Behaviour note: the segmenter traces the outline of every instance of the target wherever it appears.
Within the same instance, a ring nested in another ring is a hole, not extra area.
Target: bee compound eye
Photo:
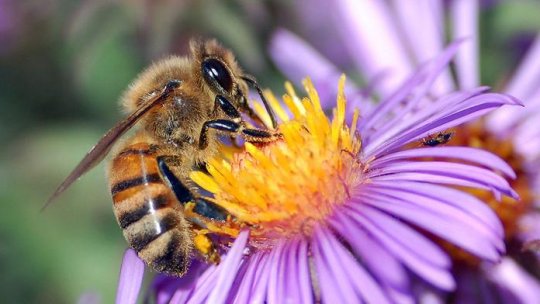
[[[206,81],[211,85],[216,83],[227,92],[231,92],[233,83],[232,78],[229,71],[222,62],[214,58],[210,58],[203,61],[202,65],[202,69],[203,75]]]

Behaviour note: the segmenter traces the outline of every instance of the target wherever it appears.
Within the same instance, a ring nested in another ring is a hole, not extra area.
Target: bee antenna
[[[245,81],[250,85],[255,88],[259,95],[265,107],[265,108],[269,115],[272,123],[272,127],[275,129],[277,128],[277,124],[276,120],[275,115],[270,105],[264,96],[261,89],[260,88],[253,76],[249,75],[245,75],[240,78]]]

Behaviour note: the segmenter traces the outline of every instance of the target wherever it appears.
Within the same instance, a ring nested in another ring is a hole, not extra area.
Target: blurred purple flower
[[[288,158],[276,165],[281,172],[293,172],[285,178],[265,176],[272,168],[260,169],[262,187],[258,189],[237,189],[240,194],[248,190],[270,194],[273,199],[264,202],[270,207],[264,211],[276,216],[284,204],[277,198],[285,196],[287,206],[294,209],[282,222],[260,220],[256,226],[278,227],[270,232],[253,227],[240,233],[218,266],[199,264],[181,279],[158,277],[152,287],[158,303],[303,303],[320,302],[331,303],[364,302],[375,303],[414,302],[411,284],[418,278],[430,286],[449,291],[457,285],[451,274],[450,257],[424,233],[429,233],[466,250],[480,259],[497,262],[505,250],[501,223],[491,209],[471,194],[446,185],[485,189],[497,195],[518,198],[505,178],[515,177],[512,169],[498,157],[485,151],[468,147],[447,147],[417,148],[419,141],[427,136],[475,119],[505,104],[519,104],[516,100],[504,94],[486,93],[486,88],[477,88],[451,93],[437,99],[427,95],[459,47],[459,43],[455,43],[421,67],[401,85],[375,106],[361,102],[359,122],[350,129],[343,122],[345,115],[343,89],[338,89],[338,105],[331,123],[312,117],[319,107],[319,99],[312,86],[306,85],[310,99],[296,105],[295,123],[301,123],[303,128],[288,129],[288,120],[281,115],[284,144],[276,149],[288,149]],[[132,299],[141,282],[140,262],[135,263],[136,271],[130,270],[133,256],[126,255],[120,280],[119,299]],[[335,151],[320,150],[312,151],[313,137],[317,145],[329,142]],[[304,145],[289,141],[287,130],[310,143]],[[293,173],[309,165],[307,177]],[[291,185],[303,190],[302,194],[288,192]],[[319,157],[331,154],[331,159],[307,159],[303,156]],[[314,175],[316,184],[296,184],[306,180],[311,181]],[[315,134],[333,136],[323,140]],[[331,188],[328,192],[320,192],[321,187]],[[327,214],[320,215],[319,209],[327,210]],[[304,200],[307,205],[294,205]],[[463,160],[462,164],[448,159]],[[291,102],[299,99],[293,94]],[[261,215],[254,211],[253,217]]]
[[[98,304],[102,303],[101,295],[95,292],[93,292],[89,291],[84,293],[80,296],[79,297],[77,301],[77,304]]]
[[[19,25],[17,13],[14,1],[8,0],[0,0],[0,56],[10,50],[14,43],[16,39],[19,32],[17,28]]]
[[[332,33],[324,33],[332,38],[312,36],[313,40],[333,39],[334,46],[346,45],[348,52],[345,57],[334,60],[321,54],[329,54],[325,49],[317,49],[289,31],[282,29],[276,32],[271,43],[270,52],[277,66],[292,80],[297,83],[306,75],[313,75],[314,82],[326,88],[326,84],[335,81],[339,74],[336,65],[347,66],[362,76],[367,83],[374,85],[374,92],[383,97],[389,96],[414,68],[441,51],[448,33],[451,40],[466,38],[454,61],[456,76],[456,82],[451,79],[449,70],[443,71],[429,92],[430,96],[442,96],[456,89],[472,89],[480,84],[478,51],[479,45],[478,18],[480,8],[496,4],[469,0],[429,1],[360,1],[338,0],[333,10],[325,10],[325,25],[340,30]],[[461,143],[492,148],[507,160],[512,160],[513,168],[526,183],[516,188],[523,200],[515,207],[504,204],[489,204],[501,215],[506,232],[506,242],[512,249],[500,264],[486,263],[475,266],[456,266],[455,276],[458,283],[458,290],[453,296],[458,303],[469,301],[487,303],[498,297],[520,303],[536,303],[540,297],[540,259],[532,253],[520,250],[525,242],[540,238],[539,212],[540,202],[540,129],[537,124],[540,119],[540,34],[503,91],[524,101],[526,109],[506,108],[489,115],[484,124],[467,126],[458,131],[456,136]],[[483,137],[460,138],[468,135],[474,127]],[[304,20],[310,17],[299,8],[299,19]],[[329,87],[327,95],[333,94],[333,89]],[[350,85],[350,92],[357,89]],[[324,6],[312,6],[315,10]]]
[[[144,263],[138,257],[136,253],[131,249],[127,249],[124,255],[122,266],[121,268],[116,299],[116,303],[121,304],[127,304],[136,303],[137,298],[139,293],[143,278],[144,270]]]

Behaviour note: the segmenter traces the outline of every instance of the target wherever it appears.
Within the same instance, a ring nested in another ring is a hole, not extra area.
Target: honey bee
[[[439,145],[448,143],[454,134],[454,132],[441,132],[435,136],[428,136],[427,138],[423,138],[422,141],[422,145],[427,146],[434,147]]]
[[[157,271],[181,277],[187,271],[192,252],[196,252],[208,262],[219,263],[219,252],[205,231],[205,223],[226,221],[230,216],[226,211],[197,193],[188,176],[191,170],[216,155],[218,146],[223,144],[218,135],[241,136],[248,142],[266,143],[279,139],[274,114],[253,77],[244,74],[231,52],[213,40],[206,41],[194,40],[190,44],[190,55],[185,57],[172,56],[155,63],[140,74],[120,98],[127,117],[106,133],[57,189],[48,201],[46,206],[81,176],[102,160],[122,135],[137,123],[138,127],[132,136],[121,142],[113,150],[113,156],[107,170],[114,213],[127,241],[145,263]],[[267,128],[250,128],[241,115],[245,114],[260,124],[261,120],[247,104],[248,84],[256,89],[270,117],[274,130]],[[193,216],[187,216],[184,208],[188,203],[193,205]],[[195,237],[202,241],[194,242]]]

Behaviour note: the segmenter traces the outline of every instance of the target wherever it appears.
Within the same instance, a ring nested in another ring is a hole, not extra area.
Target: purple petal
[[[537,122],[540,115],[540,88],[531,98],[523,101],[528,105],[524,108],[513,107],[503,109],[490,114],[486,122],[487,129],[491,132],[503,138],[511,138],[516,136],[523,137],[527,137],[524,131],[534,132],[538,130],[535,127],[531,130],[524,126],[524,124]],[[521,146],[519,142],[514,145],[518,148]]]
[[[116,298],[116,303],[121,304],[127,304],[136,303],[141,286],[144,274],[144,263],[140,260],[135,251],[131,249],[127,249],[124,255],[122,264],[120,274]]]
[[[425,158],[427,157],[436,158],[440,157],[445,158],[459,159],[478,164],[493,170],[498,170],[510,178],[515,178],[516,176],[512,168],[503,160],[498,156],[487,151],[469,147],[436,147],[430,148],[411,149],[397,152],[386,155],[375,160],[371,164],[371,168],[383,168],[386,163],[413,158]]]
[[[473,304],[478,303],[497,303],[495,292],[486,279],[481,270],[476,270],[459,268],[456,274],[456,278],[458,282],[458,287],[454,295],[455,299],[455,303]]]
[[[247,271],[249,268],[251,258],[246,255],[246,253],[243,259],[239,269],[235,277],[228,294],[227,299],[224,303],[232,303],[238,296],[239,290],[240,292],[239,288],[242,284],[242,283],[246,278]],[[249,250],[251,249],[247,249],[246,248],[245,253],[251,251]]]
[[[393,12],[397,15],[399,23],[398,25],[401,30],[409,48],[412,52],[415,58],[415,63],[422,63],[431,59],[441,52],[443,48],[445,31],[444,27],[443,4],[441,0],[417,0],[415,1],[393,1]],[[453,89],[453,82],[450,76],[449,70],[445,70],[439,77],[434,84],[432,91],[437,95],[441,95],[447,93]]]
[[[79,304],[101,304],[102,302],[102,298],[100,294],[95,292],[84,292],[84,293],[80,295],[76,303]]]
[[[403,101],[407,100],[406,107],[410,109],[414,107],[428,91],[434,81],[437,77],[448,64],[451,59],[457,51],[461,41],[457,41],[450,45],[436,58],[420,67],[415,73],[396,90],[392,91],[388,98],[384,99],[371,115],[361,122],[359,129],[362,133],[368,134],[378,129],[379,126],[384,126],[388,121],[388,117],[393,117],[392,112],[396,109],[401,109]]]
[[[540,87],[540,62],[538,59],[540,55],[540,34],[538,34],[533,45],[527,53],[507,87],[506,92],[523,100],[525,105],[527,106],[536,100],[535,96],[539,96],[538,88]],[[497,111],[490,116],[487,122],[488,128],[494,132],[500,134],[504,134],[508,130],[512,128],[514,124],[519,124],[524,111],[518,111],[518,109],[509,110],[505,111]]]
[[[540,55],[540,34],[539,34],[515,73],[507,88],[506,92],[512,95],[526,100],[536,91],[540,84],[540,62],[538,59]]]
[[[478,42],[479,44],[478,33],[478,22],[479,8],[478,1],[464,0],[454,0],[450,2],[450,9],[452,21],[454,39],[467,38],[455,58],[455,64],[458,82],[460,89],[470,89],[478,86],[479,82]]]
[[[398,149],[407,143],[414,141],[431,134],[445,130],[475,119],[505,104],[519,104],[519,101],[509,96],[501,94],[484,94],[468,99],[466,103],[463,102],[454,106],[443,112],[439,113],[431,119],[426,120],[422,122],[418,121],[410,120],[411,123],[416,122],[418,125],[411,129],[406,131],[400,136],[394,136],[394,139],[389,140],[385,143],[381,143],[384,139],[369,143],[365,150],[365,154],[369,156],[374,155],[378,155],[385,151],[392,151]]]
[[[302,303],[300,292],[301,285],[300,284],[300,274],[298,270],[298,251],[301,241],[295,239],[293,240],[289,240],[289,245],[286,249],[284,253],[284,260],[282,269],[281,267],[283,280],[280,281],[278,285],[284,295],[282,302],[287,303]]]
[[[286,302],[286,295],[282,283],[286,280],[284,271],[285,263],[285,254],[287,250],[286,245],[283,241],[272,249],[275,253],[275,264],[273,268],[270,273],[268,284],[267,300],[271,303]]]
[[[364,299],[366,303],[390,303],[380,286],[341,243],[330,232],[323,228],[320,228],[314,237],[318,238],[319,243],[326,256],[335,258],[335,262],[328,261],[332,267],[337,280],[339,281],[341,277],[353,288],[356,293]],[[354,297],[348,299],[353,302]]]
[[[412,111],[406,119],[402,119],[384,130],[378,131],[369,135],[377,139],[368,143],[368,147],[365,148],[367,154],[376,149],[388,151],[399,148],[405,144],[437,132],[442,131],[473,119],[502,105],[509,104],[515,105],[519,102],[513,98],[506,95],[496,94],[477,94],[485,88],[479,88],[470,92],[460,93],[454,93],[446,97],[440,99],[434,103],[423,105],[423,109],[415,113]]]
[[[519,154],[525,158],[525,166],[530,166],[534,172],[539,165],[535,165],[540,159],[540,128],[538,128],[538,121],[540,121],[540,107],[536,112],[529,108],[522,112],[529,112],[527,117],[521,117],[516,128],[510,131],[508,135],[513,138],[514,147]],[[540,93],[538,97],[540,101]]]
[[[498,261],[500,257],[498,250],[504,248],[502,238],[498,237],[495,232],[484,226],[475,222],[473,218],[466,213],[453,210],[446,205],[442,204],[435,200],[420,196],[403,192],[396,192],[395,196],[384,196],[381,194],[369,194],[365,193],[364,203],[375,207],[386,213],[409,222],[453,243],[462,248],[480,257],[493,261]]]
[[[312,80],[320,96],[322,108],[333,108],[335,105],[335,100],[338,88],[337,84],[342,72],[328,60],[300,38],[292,33],[284,29],[279,29],[274,34],[270,43],[270,54],[274,62],[283,73],[293,82],[297,85],[302,87],[302,80],[308,77]],[[351,117],[355,108],[361,108],[364,113],[370,112],[373,107],[374,103],[369,99],[367,94],[358,88],[349,80],[345,87],[345,93],[348,98],[347,107],[347,117]]]
[[[392,289],[388,289],[387,291],[386,289],[387,295],[387,296],[391,299],[393,303],[402,304],[411,304],[418,303],[410,291],[405,292],[398,290]],[[424,304],[429,304],[427,303],[421,303]],[[430,304],[434,304],[436,303],[432,303]]]
[[[406,182],[421,182],[439,184],[443,184],[459,186],[467,187],[472,188],[478,188],[486,190],[494,190],[478,182],[469,180],[465,180],[461,177],[446,176],[442,175],[437,175],[429,173],[421,172],[412,173],[408,172],[402,172],[390,175],[380,176],[376,177],[377,182],[382,181],[397,182],[395,183]]]
[[[155,278],[152,287],[156,292],[156,301],[158,304],[167,303],[185,303],[190,294],[195,283],[199,278],[202,272],[207,266],[206,264],[193,259],[189,267],[189,271],[181,278],[172,277],[161,274]]]
[[[393,289],[397,289],[403,291],[409,289],[409,278],[402,264],[384,248],[370,236],[367,234],[361,226],[352,221],[344,221],[331,219],[331,225],[349,244],[353,250],[360,258],[373,275],[382,283],[389,286]],[[335,212],[345,212],[347,211],[341,210]]]
[[[370,189],[374,187],[383,187],[390,190],[395,189],[407,191],[420,194],[424,196],[438,199],[442,203],[447,204],[466,212],[475,217],[473,221],[479,221],[494,231],[498,236],[502,238],[504,233],[500,220],[490,207],[485,202],[481,201],[474,196],[462,191],[448,187],[420,182],[414,182],[400,181],[399,183],[393,182],[387,182],[378,181],[369,185]]]
[[[199,278],[193,287],[191,295],[188,299],[187,303],[191,304],[200,303],[206,303],[206,300],[209,294],[213,289],[216,283],[219,274],[218,267],[214,265],[210,265],[203,273]]]
[[[281,278],[277,283],[277,290],[276,294],[281,294],[282,296],[277,297],[278,302],[287,303],[302,303],[301,294],[300,295],[301,286],[299,268],[298,250],[300,249],[301,243],[306,243],[303,241],[295,239],[287,240],[288,244],[283,251],[283,259],[279,271],[279,277]],[[272,302],[269,297],[269,302]],[[269,292],[270,294],[270,287]]]
[[[415,304],[416,303],[423,304],[442,304],[446,303],[445,299],[446,293],[444,293],[439,290],[434,289],[428,285],[421,281],[416,281],[414,285],[413,293],[416,300]],[[460,283],[458,278],[456,280],[459,288]],[[461,304],[466,304],[464,303],[458,302]]]
[[[305,240],[301,240],[299,246],[298,257],[298,261],[297,265],[298,267],[297,272],[299,280],[300,286],[300,294],[302,299],[301,303],[313,303],[313,290],[311,280],[311,275],[309,266],[308,255],[308,242]]]
[[[339,261],[332,252],[325,251],[325,247],[322,243],[321,245],[322,237],[316,234],[312,243],[311,249],[317,274],[318,285],[320,288],[321,298],[324,303],[349,303],[349,301],[356,302],[360,301],[350,285],[350,281],[341,274],[335,272],[334,264],[335,266]]]
[[[179,284],[178,280],[162,274],[158,274],[154,279],[151,286],[155,293],[156,303],[161,304],[169,303]]]
[[[295,30],[301,31],[301,36],[306,37],[309,42],[323,55],[327,58],[331,58],[333,63],[340,67],[346,67],[351,64],[351,60],[346,50],[340,40],[337,34],[337,28],[341,24],[336,24],[335,13],[327,9],[327,0],[298,0],[292,5],[296,19],[294,24],[301,25],[300,27],[295,27]],[[319,22],[324,19],[326,22]]]
[[[160,303],[162,303],[176,304],[187,303],[191,296],[193,290],[189,289],[178,289],[171,298],[170,301],[162,302]]]
[[[238,291],[235,298],[234,302],[241,303],[245,303],[249,302],[250,295],[252,286],[254,285],[256,278],[257,269],[264,268],[264,262],[261,262],[264,255],[259,253],[256,253],[248,259],[247,264],[247,268],[243,279],[238,287]]]
[[[301,38],[286,29],[279,29],[272,35],[269,47],[269,53],[274,62],[281,71],[292,81],[297,84],[301,84],[301,81],[306,77],[312,77],[312,79],[327,79],[333,76],[334,84],[336,84],[340,74],[339,70],[333,64]]]
[[[275,269],[276,265],[275,256],[275,251],[272,250],[269,254],[265,254],[263,258],[264,265],[261,261],[261,265],[257,273],[257,279],[252,289],[252,292],[250,300],[254,303],[262,303],[266,301],[268,290],[267,292],[268,287],[268,283],[272,269]]]
[[[448,270],[442,266],[449,263],[448,257],[439,249],[432,244],[419,248],[412,246],[409,237],[414,237],[419,243],[426,244],[430,244],[425,241],[418,241],[422,236],[412,231],[406,226],[376,210],[360,203],[357,207],[361,212],[354,211],[350,212],[347,217],[341,214],[336,214],[337,218],[342,221],[354,220],[366,230],[395,256],[414,272],[418,274],[422,279],[444,290],[450,290],[454,288],[455,284]],[[399,226],[399,230],[391,229],[384,225]],[[428,249],[434,256],[423,253]],[[403,236],[404,232],[407,236]]]
[[[409,3],[401,1],[393,1],[394,10],[397,16],[405,37],[415,56],[417,62],[423,62],[435,56],[441,51],[444,40],[444,29],[442,7],[441,1],[435,0],[419,0]]]
[[[384,233],[388,235],[392,239],[403,248],[415,255],[419,256],[431,265],[442,268],[446,268],[451,266],[450,260],[444,251],[430,240],[420,233],[400,221],[387,215],[389,213],[382,212],[376,207],[375,209],[365,204],[372,205],[369,200],[362,200],[362,202],[358,201],[354,203],[354,201],[347,205],[348,209],[353,211],[352,218],[357,219],[356,215],[360,215],[368,219]]]
[[[452,107],[467,100],[472,97],[483,93],[488,89],[485,87],[475,88],[475,89],[463,92],[454,92],[434,101],[424,98],[422,99],[424,104],[418,104],[421,99],[417,98],[411,101],[409,97],[406,102],[406,108],[398,108],[393,112],[387,113],[391,118],[381,122],[385,125],[375,126],[375,130],[365,135],[368,140],[367,144],[373,145],[374,140],[380,144],[390,140],[412,130],[422,123],[425,124],[427,120],[431,120],[442,117],[448,110],[448,108]],[[412,101],[416,101],[416,105],[409,105]]]
[[[342,73],[335,66],[299,37],[284,29],[280,29],[274,33],[270,43],[269,50],[272,59],[279,69],[292,81],[298,86],[302,86],[302,80],[309,76],[313,82],[321,98],[321,107],[326,108],[334,106],[337,89],[337,83]],[[348,85],[354,90],[358,90],[350,84]]]
[[[504,289],[508,291],[515,297],[519,299],[519,303],[537,303],[540,298],[540,283],[537,278],[533,277],[523,269],[513,260],[509,258],[505,258],[502,262],[492,267],[488,274],[491,280],[499,285],[501,289]]]
[[[384,80],[378,83],[377,90],[382,96],[388,96],[405,78],[412,71],[412,65],[404,46],[400,43],[399,36],[393,23],[386,3],[382,1],[367,1],[339,0],[334,3],[334,7],[338,13],[339,27],[342,40],[349,51],[351,57],[369,82],[379,77],[381,73],[385,74]]]
[[[219,273],[216,284],[210,294],[207,302],[212,303],[224,303],[227,298],[230,288],[240,267],[245,247],[249,236],[249,230],[245,230],[240,232],[233,245],[229,251],[223,263],[219,265]]]
[[[524,242],[529,242],[535,240],[540,240],[540,213],[537,209],[533,212],[530,212],[522,216],[519,221],[520,231],[520,236],[519,234],[520,239]],[[540,258],[540,251],[539,256]]]
[[[518,194],[512,189],[507,180],[491,171],[486,169],[465,164],[439,161],[402,161],[388,164],[381,168],[369,171],[368,176],[371,178],[379,178],[379,176],[385,176],[410,172],[415,174],[424,176],[424,174],[461,179],[474,185],[479,188],[490,190],[495,190],[515,199],[519,198]],[[422,180],[418,178],[412,180]]]

